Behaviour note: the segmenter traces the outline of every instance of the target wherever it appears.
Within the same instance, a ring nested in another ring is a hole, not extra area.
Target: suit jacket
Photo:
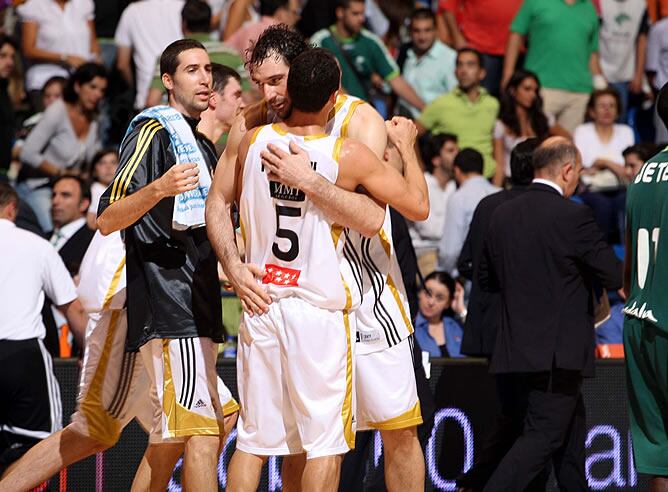
[[[498,328],[501,306],[501,298],[499,294],[486,292],[480,288],[477,274],[482,256],[483,244],[493,213],[498,206],[519,196],[527,190],[528,186],[515,186],[509,190],[503,190],[483,198],[475,210],[469,230],[457,264],[457,269],[461,275],[472,281],[472,285],[468,305],[468,310],[461,347],[461,352],[469,356],[486,357],[491,357]]]
[[[594,368],[594,312],[591,291],[592,282],[598,280],[606,289],[619,289],[622,284],[622,268],[611,247],[605,242],[589,208],[566,199],[551,187],[543,184],[532,184],[526,193],[499,206],[493,214],[488,233],[484,241],[483,254],[478,276],[482,288],[490,292],[499,292],[502,298],[500,323],[490,369],[497,373],[550,371],[553,367],[580,371],[583,376],[592,376]]]
[[[87,225],[83,225],[61,246],[58,252],[71,275],[75,276],[78,272],[83,257],[96,231],[90,229]],[[52,233],[48,233],[46,237],[51,237]]]

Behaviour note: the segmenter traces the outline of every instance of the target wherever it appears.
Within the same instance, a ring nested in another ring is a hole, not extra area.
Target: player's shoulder
[[[134,154],[137,149],[143,152],[157,143],[163,145],[169,145],[170,141],[168,132],[158,120],[152,118],[140,121],[128,134],[124,140],[122,145],[121,154],[129,152]]]

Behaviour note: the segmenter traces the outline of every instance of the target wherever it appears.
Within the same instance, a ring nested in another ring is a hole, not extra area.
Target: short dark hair
[[[81,177],[74,175],[61,175],[56,178],[53,182],[52,186],[55,188],[56,184],[62,181],[67,180],[73,180],[77,182],[79,186],[81,194],[81,201],[86,200],[90,201],[91,197],[90,187],[88,185]]]
[[[207,2],[203,0],[187,0],[181,11],[181,18],[183,24],[187,30],[193,33],[201,33],[210,31],[212,13],[211,8]]]
[[[257,40],[246,52],[246,68],[250,71],[251,68],[261,65],[265,60],[271,57],[282,58],[287,65],[291,65],[292,62],[297,56],[311,47],[302,35],[285,24],[278,24],[267,28],[260,36]]]
[[[411,15],[410,20],[411,23],[416,20],[424,20],[429,19],[436,23],[436,18],[435,14],[432,9],[426,8],[416,8]]]
[[[232,78],[236,79],[241,84],[241,77],[235,70],[227,66],[217,63],[211,63],[212,79],[213,81],[212,86],[212,90],[218,93],[222,93],[230,80]]]
[[[350,7],[350,4],[355,3],[365,3],[365,0],[337,0],[336,4],[336,8],[340,7],[346,9]]]
[[[304,52],[294,59],[288,75],[287,86],[293,108],[308,113],[316,113],[322,109],[330,97],[339,87],[341,73],[335,57],[330,51],[322,48],[314,48]]]
[[[92,181],[97,176],[94,176],[94,172],[96,164],[104,157],[109,154],[115,154],[118,159],[119,154],[117,149],[112,147],[108,147],[97,151],[93,156],[88,166],[89,174]]]
[[[521,186],[530,184],[534,177],[533,154],[536,148],[540,145],[541,141],[539,138],[531,137],[517,144],[513,149],[510,156],[511,182],[515,185]]]
[[[259,12],[261,16],[273,16],[279,8],[287,8],[290,0],[260,0]]]
[[[75,103],[78,99],[78,95],[75,89],[76,84],[80,86],[91,81],[97,77],[107,79],[108,77],[107,71],[103,65],[96,63],[89,62],[81,65],[72,73],[64,87],[63,92],[63,100],[69,103]]]
[[[548,145],[542,144],[533,152],[533,163],[534,171],[536,171],[551,167],[555,168],[563,166],[566,162],[574,162],[577,160],[578,150],[576,146],[569,141],[559,141]]]
[[[17,52],[18,50],[18,45],[16,41],[10,36],[6,34],[0,34],[0,48],[4,47],[4,45],[8,44],[12,46]]]
[[[474,173],[478,174],[482,174],[484,167],[484,160],[482,154],[476,150],[471,148],[464,148],[454,158],[453,166],[459,168],[463,173],[468,174]]]
[[[54,84],[59,84],[63,90],[67,83],[67,79],[65,77],[59,76],[52,76],[45,82],[41,89],[41,91],[42,95],[43,95],[48,87]]]
[[[606,96],[610,96],[614,98],[616,103],[618,116],[622,110],[622,102],[621,97],[618,91],[612,87],[606,87],[606,88],[594,90],[591,94],[587,104],[587,113],[591,110],[593,110],[597,100],[601,97]],[[589,117],[588,113],[586,116]]]
[[[483,67],[483,63],[482,54],[477,50],[473,48],[469,47],[465,47],[457,50],[457,56],[456,60],[458,61],[460,56],[465,53],[469,53],[474,55],[477,58],[478,64],[481,68]]]
[[[161,55],[160,60],[160,71],[161,75],[167,74],[171,76],[174,75],[179,64],[179,55],[183,52],[192,49],[201,49],[206,51],[201,42],[193,39],[180,39],[167,46]]]
[[[656,110],[664,125],[668,126],[668,83],[666,83],[659,91],[657,95],[656,102]]]
[[[656,150],[654,145],[645,143],[641,143],[639,144],[635,144],[626,148],[622,151],[622,155],[625,159],[629,154],[636,154],[644,162],[648,160],[656,153],[655,150]]]
[[[0,181],[0,209],[4,208],[9,205],[13,203],[18,207],[19,199],[18,194],[14,188],[8,183]],[[0,47],[4,46],[0,43]]]
[[[441,148],[448,142],[452,142],[457,143],[458,140],[456,135],[447,133],[432,134],[431,136],[422,150],[422,155],[425,166],[428,172],[433,173],[433,168],[432,159],[439,155]]]

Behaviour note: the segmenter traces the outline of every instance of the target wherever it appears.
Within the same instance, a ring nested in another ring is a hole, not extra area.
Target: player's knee
[[[76,442],[77,442],[78,446],[85,448],[85,451],[90,455],[102,452],[114,446],[120,438],[120,433],[110,433],[104,437],[92,435],[92,433],[82,433],[74,424],[69,424],[64,430],[65,433],[71,434],[71,439]]]
[[[416,427],[412,426],[407,428],[399,429],[385,430],[381,431],[381,435],[383,444],[386,449],[399,448],[405,449],[413,447],[416,443],[419,447],[419,440],[418,442]]]

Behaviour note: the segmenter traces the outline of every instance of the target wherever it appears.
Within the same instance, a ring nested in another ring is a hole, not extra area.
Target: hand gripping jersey
[[[345,235],[348,242],[345,251],[354,266],[353,271],[361,276],[363,299],[361,306],[356,312],[357,322],[357,353],[364,354],[394,346],[414,332],[403,281],[393,244],[389,209],[387,207],[382,230],[372,238],[365,238],[353,231],[346,231]],[[348,137],[349,124],[356,109],[366,102],[353,96],[339,95],[325,130],[332,136]]]
[[[343,251],[344,245],[343,228],[334,224],[299,190],[269,180],[259,155],[270,142],[287,151],[289,142],[294,141],[308,152],[313,169],[330,182],[335,183],[338,175],[338,153],[343,140],[324,135],[301,137],[286,133],[278,124],[259,127],[253,135],[243,169],[243,181],[240,203],[241,228],[246,247],[246,260],[250,263],[263,266],[267,272],[263,282],[267,287],[269,295],[274,299],[296,296],[320,308],[332,310],[354,309],[360,304],[359,288],[354,287],[353,265],[344,259]]]

